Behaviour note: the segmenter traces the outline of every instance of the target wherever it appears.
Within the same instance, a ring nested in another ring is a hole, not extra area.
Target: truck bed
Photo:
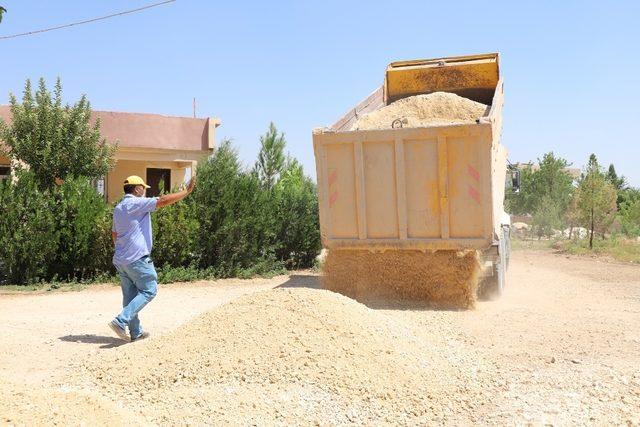
[[[355,131],[350,130],[358,116],[383,107],[390,96],[387,86],[380,87],[331,126],[314,130],[313,139],[317,171],[321,232],[323,244],[326,248],[365,249],[375,250],[398,249],[434,250],[441,249],[486,249],[499,239],[506,170],[506,151],[500,142],[503,90],[502,81],[498,80],[494,88],[490,111],[476,123],[429,127]],[[486,61],[480,64],[485,71]]]

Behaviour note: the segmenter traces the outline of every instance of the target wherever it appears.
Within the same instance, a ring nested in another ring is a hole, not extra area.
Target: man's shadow
[[[59,337],[59,340],[67,342],[72,342],[76,343],[78,342],[92,344],[104,344],[99,347],[102,349],[106,349],[118,347],[122,345],[127,344],[127,341],[122,340],[118,338],[108,336],[104,336],[92,334],[84,334],[82,335],[70,335]]]

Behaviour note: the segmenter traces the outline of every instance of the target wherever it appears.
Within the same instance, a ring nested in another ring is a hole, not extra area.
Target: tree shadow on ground
[[[122,346],[128,342],[118,338],[108,336],[104,336],[92,334],[84,334],[82,335],[70,335],[59,337],[59,340],[67,342],[94,344],[103,344],[99,348],[106,349]]]
[[[365,305],[369,308],[376,310],[389,310],[412,311],[468,311],[468,309],[451,307],[437,307],[425,302],[415,301],[409,301],[397,299],[390,299],[377,297],[375,298],[355,298],[358,302]],[[305,274],[291,275],[287,281],[276,288],[298,288],[323,289],[318,275]],[[354,299],[352,296],[347,295],[347,297]]]
[[[290,275],[288,280],[284,283],[276,287],[279,288],[303,288],[318,289],[322,289],[319,276],[313,275]]]

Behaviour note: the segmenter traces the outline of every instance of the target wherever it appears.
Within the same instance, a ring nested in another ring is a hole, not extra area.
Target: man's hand
[[[188,195],[194,190],[196,181],[194,176],[189,182],[186,189],[176,193],[166,194],[158,198],[156,205],[157,208],[160,208],[174,204],[183,199]]]
[[[196,182],[196,178],[194,175],[189,182],[187,186],[187,192],[190,193],[195,189]]]

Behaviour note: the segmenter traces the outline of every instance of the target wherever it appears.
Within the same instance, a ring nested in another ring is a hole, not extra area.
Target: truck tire
[[[493,300],[497,299],[502,295],[506,282],[506,271],[508,266],[510,254],[510,242],[509,229],[505,227],[503,230],[503,237],[498,248],[499,252],[498,258],[492,268],[492,274],[483,278],[479,284],[478,291],[478,295],[481,300]]]
[[[493,266],[492,275],[484,277],[479,285],[478,293],[479,299],[489,301],[498,299],[502,294],[505,283],[505,270],[503,262],[496,262]]]

